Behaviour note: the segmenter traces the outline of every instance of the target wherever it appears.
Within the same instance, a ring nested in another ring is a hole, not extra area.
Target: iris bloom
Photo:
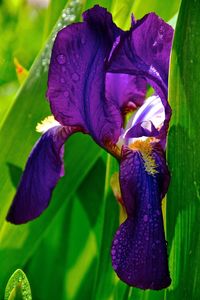
[[[172,28],[152,12],[136,22],[132,17],[131,29],[125,33],[113,23],[111,14],[97,5],[83,14],[83,22],[70,25],[59,32],[53,47],[49,71],[47,96],[55,119],[47,119],[47,128],[32,150],[15,197],[7,217],[8,221],[17,224],[24,223],[39,216],[49,203],[52,191],[60,177],[64,175],[63,164],[63,145],[70,135],[78,131],[89,134],[99,146],[105,149],[119,160],[120,171],[119,175],[122,198],[127,214],[127,219],[118,229],[113,240],[111,254],[113,267],[119,277],[129,285],[145,289],[161,289],[167,287],[170,283],[166,245],[161,207],[161,202],[167,191],[170,178],[165,156],[165,145],[171,110],[167,100],[169,59],[173,34]],[[124,129],[124,117],[127,111],[136,111]],[[152,86],[155,93],[145,100],[147,86]]]

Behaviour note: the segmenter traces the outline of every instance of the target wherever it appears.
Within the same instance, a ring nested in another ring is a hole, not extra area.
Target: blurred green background
[[[76,0],[71,1],[57,0],[48,1],[42,0],[0,0],[0,163],[0,299],[4,299],[4,292],[8,279],[17,268],[23,269],[29,279],[33,300],[59,300],[84,299],[115,300],[128,299],[137,300],[200,299],[200,272],[199,268],[200,248],[199,228],[200,170],[198,155],[198,138],[199,124],[197,111],[200,111],[199,83],[200,52],[199,48],[200,36],[200,23],[199,18],[200,0],[182,1],[176,31],[171,64],[169,99],[173,109],[173,116],[169,133],[168,154],[169,163],[172,174],[172,181],[168,195],[166,218],[166,226],[172,284],[167,290],[156,292],[131,288],[119,281],[111,267],[110,248],[112,238],[119,224],[119,207],[110,188],[110,178],[118,169],[117,162],[94,144],[90,137],[77,134],[70,139],[65,148],[65,164],[66,176],[61,179],[54,192],[50,207],[36,220],[25,225],[15,226],[5,222],[5,217],[13,197],[28,155],[39,135],[35,130],[36,124],[50,114],[49,106],[45,98],[48,66],[53,40],[57,31],[64,26],[80,20],[82,11],[96,4],[100,4],[112,12],[115,22],[124,29],[129,29],[131,12],[138,18],[149,12],[154,11],[175,27],[181,1],[139,0],[125,2],[117,0],[110,1]],[[17,77],[14,57],[23,67],[21,72]],[[28,77],[24,69],[29,71]]]

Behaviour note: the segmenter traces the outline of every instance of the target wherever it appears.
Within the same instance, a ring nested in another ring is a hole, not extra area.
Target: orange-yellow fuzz
[[[157,166],[155,160],[152,155],[152,148],[151,139],[149,138],[144,141],[140,140],[138,140],[133,143],[129,145],[129,148],[136,151],[139,151],[141,155],[144,162],[144,166],[146,171],[149,175],[154,175],[159,172],[156,170]]]

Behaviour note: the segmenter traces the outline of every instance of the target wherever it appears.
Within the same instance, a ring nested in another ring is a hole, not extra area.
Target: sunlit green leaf
[[[172,284],[166,294],[166,299],[200,299],[200,293],[199,288],[200,282],[200,270],[199,266],[200,242],[198,225],[200,213],[200,172],[199,147],[199,127],[200,95],[199,91],[200,81],[199,73],[200,67],[200,20],[199,16],[200,6],[200,2],[195,0],[189,1],[183,0],[178,18],[175,36],[172,54],[169,97],[173,112],[168,144],[168,158],[172,176],[170,188],[168,195],[167,208],[167,231],[170,254],[170,267],[172,279]]]
[[[164,19],[166,21],[167,21],[173,17],[177,12],[179,8],[179,6],[181,2],[180,0],[171,0],[167,1],[153,0],[146,0],[145,2],[141,0],[135,0],[133,1],[132,10],[136,18],[140,18],[144,16],[146,14],[150,12],[154,12]]]
[[[5,295],[4,300],[32,300],[31,291],[30,285],[26,276],[24,272],[20,269],[18,269],[13,273],[8,282],[5,291]]]
[[[67,1],[52,0],[48,10],[36,10],[25,5],[25,1],[0,1],[0,32],[4,38],[0,48],[0,83],[6,83],[0,87],[0,145],[0,179],[1,185],[0,194],[0,293],[2,292],[11,273],[18,268],[24,268],[31,284],[34,299],[44,300],[48,299],[69,300],[89,299],[96,300],[160,300],[199,299],[198,287],[200,282],[200,273],[198,267],[198,261],[200,249],[200,241],[197,227],[200,210],[199,200],[200,196],[200,168],[197,149],[199,99],[198,95],[199,81],[198,77],[200,64],[199,42],[200,36],[198,14],[200,7],[198,2],[183,0],[175,38],[171,66],[170,89],[170,100],[173,110],[173,116],[169,139],[169,162],[172,174],[172,181],[168,198],[167,225],[172,283],[168,291],[144,291],[130,287],[118,279],[111,265],[110,249],[113,237],[119,225],[119,206],[110,188],[110,179],[113,173],[118,171],[118,163],[95,145],[90,137],[80,134],[74,135],[67,143],[65,150],[65,164],[66,176],[60,180],[54,192],[50,206],[38,219],[25,225],[15,226],[5,222],[6,213],[12,200],[30,150],[40,135],[34,131],[36,124],[50,114],[49,105],[45,100],[47,74],[52,44],[57,31],[67,24],[79,21],[82,11],[97,4],[105,7],[112,12],[114,20],[122,29],[130,28],[130,17],[133,12],[137,20],[150,11],[154,11],[175,27],[180,0],[170,1],[149,0],[145,1],[135,0],[125,2],[117,0],[108,1],[80,0]],[[33,65],[25,83],[18,92],[17,97],[12,100],[17,88],[13,62],[13,52],[25,68],[31,66],[35,56],[43,43],[44,46]],[[10,280],[9,294],[5,300],[24,299],[19,278],[15,276],[15,284]],[[59,15],[61,16],[49,39],[45,41]],[[30,20],[29,16],[36,16]]]

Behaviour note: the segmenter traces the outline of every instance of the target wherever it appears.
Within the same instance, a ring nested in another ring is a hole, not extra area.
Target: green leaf
[[[134,0],[133,3],[132,10],[134,14],[137,19],[141,18],[146,14],[150,12],[154,12],[164,19],[166,21],[167,21],[173,17],[177,12],[179,8],[181,1],[179,0],[170,0],[166,1],[154,0],[146,0],[145,2],[141,0]]]
[[[200,20],[199,16],[200,6],[200,2],[195,0],[188,1],[183,0],[181,6],[176,29],[172,53],[171,64],[169,97],[173,113],[169,135],[168,144],[168,159],[172,177],[171,183],[167,198],[167,231],[170,254],[170,267],[172,279],[172,283],[166,294],[166,299],[200,299],[200,271],[199,267],[200,253],[199,223],[200,209],[200,171],[199,148],[199,130],[200,94],[199,92],[200,80],[199,72],[200,68]]]
[[[70,0],[58,0],[60,1],[51,0],[47,9],[45,24],[44,36],[44,40],[51,32],[52,28],[55,24],[59,18],[61,14],[61,13],[65,6],[69,4]]]
[[[6,287],[5,291],[5,295],[4,300],[31,300],[32,298],[30,285],[27,278],[25,274],[21,269],[17,269],[12,275],[9,280]]]
[[[17,82],[9,82],[11,83],[4,84],[0,86],[0,129],[4,122],[14,102],[14,95],[18,87],[18,86]]]
[[[108,155],[107,159],[106,168],[105,193],[104,191],[104,213],[101,224],[102,231],[101,240],[101,244],[100,251],[98,257],[98,264],[95,281],[95,284],[93,288],[93,295],[92,299],[109,299],[114,293],[115,288],[119,280],[116,275],[112,267],[111,263],[111,259],[110,250],[112,241],[114,234],[117,229],[119,225],[119,208],[116,200],[110,187],[110,178],[119,168],[117,160],[109,155]]]

